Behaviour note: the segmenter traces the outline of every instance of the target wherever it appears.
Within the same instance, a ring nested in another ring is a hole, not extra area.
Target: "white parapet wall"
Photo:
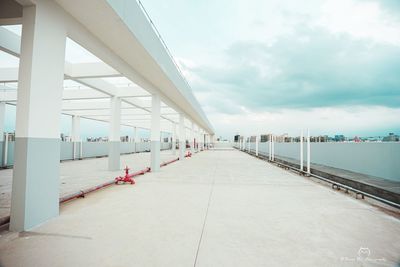
[[[108,156],[108,142],[75,142],[76,158],[83,158],[104,157]],[[0,167],[9,167],[13,166],[14,162],[14,150],[15,142],[11,141],[7,143],[8,148],[6,152],[4,149],[5,143],[0,141],[0,151],[3,151],[0,154]],[[141,142],[137,143],[131,142],[121,142],[120,152],[123,154],[146,152],[150,151],[150,142]],[[61,142],[60,153],[60,160],[70,160],[74,159],[73,154],[74,150],[73,145],[74,147],[74,142]],[[167,142],[163,142],[161,145],[161,150],[166,150],[171,149],[171,143]],[[82,157],[80,157],[81,146],[82,144]],[[3,164],[6,156],[7,160],[6,164]]]
[[[311,163],[322,165],[379,177],[395,181],[400,181],[400,169],[398,165],[400,157],[400,142],[366,143],[331,143],[311,143]],[[296,162],[300,163],[300,143],[275,143],[275,158],[289,158]],[[259,154],[268,156],[269,146],[269,142],[265,143],[259,143]],[[303,144],[304,154],[304,160],[307,154],[306,143]],[[255,143],[251,143],[251,151],[255,154]],[[238,143],[234,146],[238,147]]]
[[[234,147],[234,143],[230,142],[215,142],[214,144],[214,148],[232,148]]]

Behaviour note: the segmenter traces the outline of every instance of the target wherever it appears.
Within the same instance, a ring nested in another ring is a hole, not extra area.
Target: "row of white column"
[[[308,129],[307,131],[306,144],[307,155],[306,164],[306,171],[309,175],[311,172],[311,165],[310,167],[311,159],[310,133]],[[271,162],[275,160],[275,148],[276,136],[270,134],[268,150],[269,148],[268,154],[268,158]],[[246,151],[246,149],[249,153],[251,150],[251,143],[250,138],[248,138],[247,142],[245,137],[243,137],[238,139],[239,150]],[[304,136],[303,131],[301,131],[300,144],[300,170],[304,172]],[[258,156],[259,154],[259,136],[256,136],[255,145],[255,155]]]
[[[27,230],[59,214],[60,141],[60,115],[62,107],[66,38],[69,30],[61,11],[53,1],[37,1],[35,5],[23,7],[21,46],[19,69],[18,94],[16,120],[14,163],[11,208],[11,215],[10,230],[19,231]],[[109,139],[110,143],[109,160],[109,169],[120,169],[120,161],[121,99],[114,96],[111,100],[111,115]],[[151,133],[151,171],[157,171],[160,167],[160,96],[155,94],[152,98]],[[184,158],[185,150],[185,129],[183,113],[179,119],[180,160]],[[75,117],[73,124],[73,141],[80,141],[79,132],[79,117]],[[0,111],[5,107],[0,105]]]
[[[117,97],[112,97],[110,103],[110,116],[109,149],[108,166],[109,170],[120,170],[120,151],[121,121],[121,99]],[[152,95],[152,102],[151,125],[151,133],[150,137],[151,145],[151,170],[154,172],[159,170],[160,162],[160,154],[159,152],[161,147],[160,140],[160,120],[161,116],[160,109],[160,105],[161,101],[157,95]],[[199,149],[203,149],[204,141],[199,140],[204,139],[204,132],[192,123],[192,130],[190,131],[191,149],[193,154],[196,149],[196,145]],[[72,130],[73,152],[74,158],[76,158],[77,150],[77,144],[81,142],[80,133],[80,116],[72,116]],[[179,124],[179,140],[181,140],[179,147],[182,148],[179,155],[179,159],[184,159],[186,139],[184,115],[181,113]],[[172,123],[172,152],[175,156],[176,152],[177,127],[175,123]],[[138,131],[136,127],[134,127],[134,142],[137,143],[139,139],[138,136]],[[80,157],[82,157],[82,143],[80,146]]]

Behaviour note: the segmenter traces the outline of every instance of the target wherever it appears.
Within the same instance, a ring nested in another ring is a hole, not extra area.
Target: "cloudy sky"
[[[250,134],[271,132],[277,134],[288,133],[296,136],[302,128],[309,128],[313,134],[329,134],[342,133],[349,136],[385,135],[390,131],[400,133],[400,0],[309,0],[305,1],[261,0],[240,1],[236,0],[190,0],[141,0],[189,81],[195,94],[219,135],[230,137],[235,133]]]

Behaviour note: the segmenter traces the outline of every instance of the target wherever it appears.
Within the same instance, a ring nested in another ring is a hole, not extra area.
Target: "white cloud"
[[[344,33],[348,34],[354,38],[361,39],[368,39],[377,42],[400,46],[400,21],[383,10],[379,2],[342,0],[328,0],[322,7],[320,16],[315,25],[325,27],[333,33]]]

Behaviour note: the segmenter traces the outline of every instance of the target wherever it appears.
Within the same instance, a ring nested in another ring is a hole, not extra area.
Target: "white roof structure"
[[[161,96],[161,131],[171,132],[171,123],[179,123],[179,112],[185,115],[187,127],[191,127],[191,121],[197,125],[210,135],[214,134],[214,130],[193,94],[190,87],[170,53],[168,49],[140,3],[132,0],[56,0],[57,4],[62,7],[64,11],[62,15],[67,23],[68,35],[64,73],[65,73],[63,96],[62,113],[105,122],[110,121],[110,98],[117,96],[121,98],[121,125],[150,129],[151,117],[151,95],[155,93]],[[22,5],[29,5],[38,1],[24,0],[16,1],[9,0],[3,1],[1,5],[7,5],[7,10],[15,10],[0,19],[0,61],[4,61],[0,66],[0,100],[9,104],[16,104],[18,84],[18,59],[20,51],[21,37],[21,27],[19,18],[22,14]]]

